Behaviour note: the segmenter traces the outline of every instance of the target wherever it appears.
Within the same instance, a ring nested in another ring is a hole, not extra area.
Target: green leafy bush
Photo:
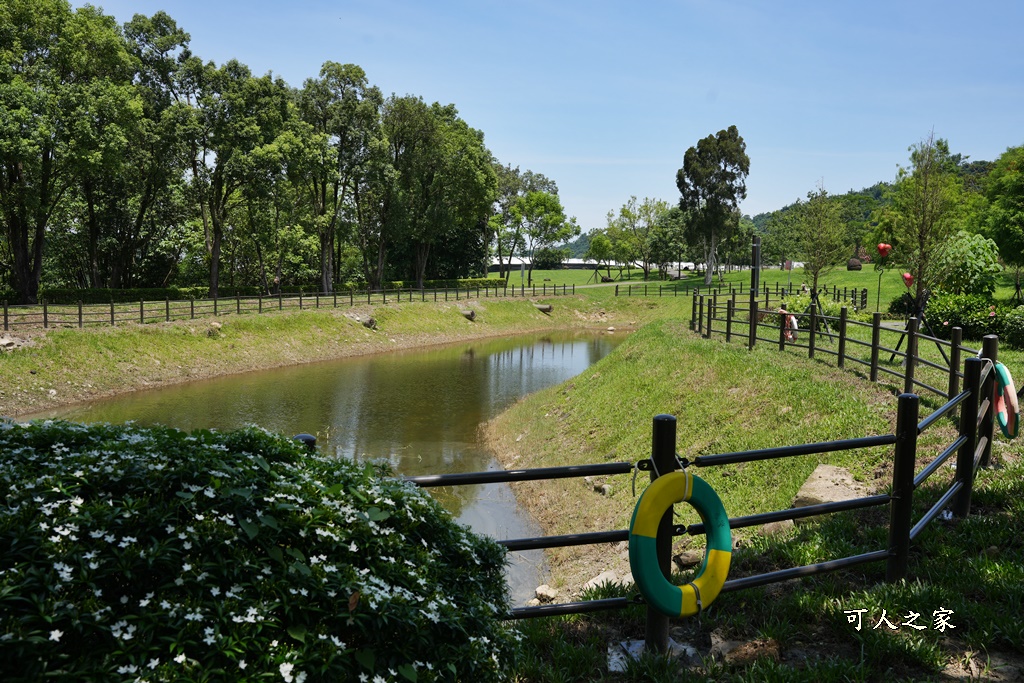
[[[507,610],[503,548],[455,523],[429,496],[407,483],[382,477],[376,467],[311,455],[289,440],[254,429],[225,433],[49,422],[26,425],[0,424],[0,487],[8,492],[0,510],[0,681],[69,680],[230,681],[501,680],[515,643],[499,619]]]
[[[1011,310],[1004,314],[1002,325],[1002,341],[1013,348],[1024,349],[1024,304]]]
[[[925,316],[936,336],[945,339],[950,337],[952,328],[958,326],[962,328],[964,339],[979,339],[988,334],[1000,334],[1002,319],[997,306],[988,298],[980,295],[939,293],[930,299],[925,312]]]
[[[904,317],[916,314],[916,303],[912,295],[904,293],[899,296],[891,300],[888,306],[887,310],[890,315],[900,317]]]
[[[1002,270],[999,260],[999,248],[993,240],[982,235],[960,230],[945,243],[940,255],[938,268],[942,275],[942,289],[953,293],[972,294],[992,297],[996,288],[996,277]]]

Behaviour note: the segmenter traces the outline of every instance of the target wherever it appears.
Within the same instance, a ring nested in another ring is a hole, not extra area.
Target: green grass
[[[766,659],[733,670],[713,661],[697,662],[692,669],[654,658],[644,658],[623,675],[607,674],[605,660],[608,643],[644,635],[643,609],[522,622],[529,654],[517,672],[520,681],[651,680],[922,680],[937,676],[948,661],[987,657],[986,653],[1024,654],[1024,629],[1018,616],[1024,607],[1024,544],[1019,533],[1024,506],[1024,448],[999,438],[993,453],[1004,468],[981,471],[974,499],[975,516],[959,522],[934,522],[912,547],[909,582],[886,585],[883,562],[793,582],[723,595],[700,619],[673,620],[674,639],[688,641],[707,653],[712,631],[732,640],[773,639],[784,655],[781,663]],[[518,467],[641,459],[649,454],[651,417],[663,412],[678,416],[678,452],[685,456],[889,433],[894,429],[896,385],[866,383],[863,378],[792,350],[781,355],[774,346],[760,342],[755,351],[693,336],[682,322],[660,321],[639,330],[607,358],[567,384],[527,397],[489,426],[504,461]],[[875,490],[887,491],[891,476],[891,447],[704,469],[697,471],[719,492],[731,517],[788,507],[798,487],[819,461],[842,465]],[[887,546],[887,507],[829,517],[776,538],[744,532],[744,547],[735,553],[731,578],[883,549]],[[547,533],[574,533],[626,527],[634,502],[628,476],[612,477],[613,495],[601,496],[558,482],[523,484],[517,494],[546,524]],[[606,550],[590,555],[575,548],[549,551],[556,584],[567,592],[611,564],[616,554]],[[955,425],[942,421],[920,437],[920,458],[927,462],[955,437]],[[917,520],[947,487],[953,473],[944,467],[914,496]],[[913,610],[928,629],[873,630],[883,611],[898,624]],[[952,609],[955,629],[941,633],[930,627],[934,609]],[[867,609],[865,626],[858,632],[846,620],[849,609]],[[687,506],[677,506],[677,524],[699,521]],[[635,588],[608,588],[593,597],[634,594]]]

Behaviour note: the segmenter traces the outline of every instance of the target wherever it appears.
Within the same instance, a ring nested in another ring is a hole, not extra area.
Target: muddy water
[[[500,468],[490,452],[478,441],[478,427],[524,395],[567,380],[607,355],[622,340],[621,336],[567,333],[509,338],[282,368],[180,385],[52,411],[30,417],[58,417],[85,422],[123,422],[131,419],[143,425],[162,424],[188,430],[200,428],[232,429],[252,423],[288,435],[304,432],[316,434],[320,451],[340,457],[387,460],[397,472],[406,475],[466,472]],[[542,535],[540,529],[517,505],[507,484],[492,484],[430,490],[465,525],[499,539]],[[510,583],[514,603],[522,604],[545,578],[542,550],[511,554]]]

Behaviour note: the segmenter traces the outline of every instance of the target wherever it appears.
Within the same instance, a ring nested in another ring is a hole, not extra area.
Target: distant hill
[[[559,248],[565,248],[569,249],[569,258],[583,258],[584,254],[589,250],[591,237],[589,233],[583,233],[576,239],[563,245],[560,245]]]

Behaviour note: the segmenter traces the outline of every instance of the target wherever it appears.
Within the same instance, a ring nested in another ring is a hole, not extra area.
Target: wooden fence
[[[690,327],[705,337],[720,335],[727,341],[743,339],[750,349],[759,341],[770,343],[782,350],[789,348],[806,349],[808,356],[814,358],[819,354],[834,356],[838,367],[843,368],[849,363],[865,366],[870,381],[876,382],[882,374],[903,380],[903,391],[910,394],[922,388],[948,400],[957,394],[963,374],[959,369],[963,355],[985,355],[995,360],[996,347],[983,351],[962,346],[962,328],[952,327],[949,340],[922,334],[916,316],[903,321],[883,321],[880,313],[874,312],[870,323],[850,319],[847,305],[841,308],[839,316],[821,315],[813,302],[805,312],[789,311],[780,316],[780,307],[786,300],[749,292],[743,302],[735,292],[727,296],[716,294],[694,296]],[[796,317],[799,327],[792,340],[784,319],[788,316]],[[917,371],[925,368],[929,381],[944,380],[945,387],[929,384]],[[990,344],[996,344],[994,335]]]
[[[736,283],[713,285],[695,285],[679,282],[668,283],[630,283],[625,285],[617,284],[615,288],[615,296],[636,297],[657,297],[685,295],[701,296],[732,297],[745,294],[749,290]],[[837,303],[846,303],[858,310],[865,310],[868,306],[868,290],[844,287],[833,286],[819,288],[818,297],[830,299]],[[774,288],[767,284],[758,290],[758,297],[765,297],[765,308],[773,295],[776,299],[810,293],[792,286],[775,283]]]
[[[50,304],[44,301],[38,305],[12,305],[3,301],[3,330],[8,331],[20,327],[52,328],[63,327],[110,326],[129,323],[142,324],[228,315],[259,314],[275,311],[349,307],[361,304],[383,304],[409,302],[465,301],[469,299],[561,296],[575,294],[575,285],[557,285],[544,283],[540,285],[497,288],[459,288],[362,291],[266,296],[242,296],[188,300],[140,301],[136,303],[82,304]]]

